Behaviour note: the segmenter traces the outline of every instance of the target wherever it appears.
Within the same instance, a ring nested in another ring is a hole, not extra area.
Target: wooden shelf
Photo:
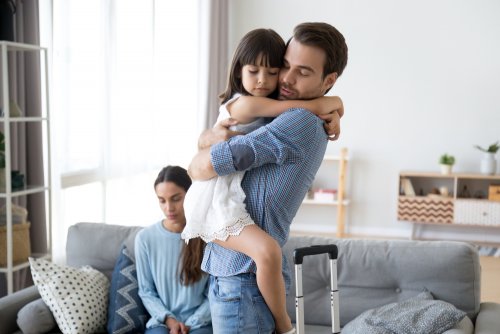
[[[338,173],[337,178],[338,186],[336,200],[328,202],[326,201],[321,201],[307,198],[303,200],[302,205],[308,205],[332,207],[337,207],[336,224],[336,233],[337,237],[343,237],[345,229],[345,213],[346,207],[350,204],[350,200],[345,198],[346,182],[347,162],[349,161],[347,148],[342,148],[340,151],[340,155],[325,155],[322,162],[331,162],[338,163]]]

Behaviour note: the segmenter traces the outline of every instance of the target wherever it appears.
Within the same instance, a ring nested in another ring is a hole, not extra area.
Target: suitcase
[[[337,263],[338,251],[337,246],[333,244],[327,245],[315,245],[307,247],[298,248],[294,250],[293,256],[295,267],[296,299],[295,298],[296,312],[296,330],[297,334],[305,334],[304,311],[303,286],[302,277],[302,264],[305,256],[323,254],[328,253],[329,257],[331,276],[331,289],[330,293],[332,322],[332,333],[336,334],[340,332],[339,307],[339,294],[337,286]]]

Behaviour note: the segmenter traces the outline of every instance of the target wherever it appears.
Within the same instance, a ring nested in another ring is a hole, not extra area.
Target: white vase
[[[441,165],[441,174],[442,174],[446,175],[451,174],[452,170],[452,165],[441,164],[440,167]]]
[[[493,153],[485,152],[484,154],[483,152],[483,157],[480,163],[480,170],[482,174],[490,175],[494,175],[496,172],[496,165],[495,153]]]

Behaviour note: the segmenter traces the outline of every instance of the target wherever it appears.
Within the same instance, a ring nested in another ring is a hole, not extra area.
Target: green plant
[[[440,157],[439,162],[440,164],[447,165],[454,165],[455,161],[455,157],[451,155],[445,154],[444,154]]]
[[[477,145],[474,146],[474,147],[483,152],[490,153],[496,153],[500,148],[499,141],[498,141],[493,144],[492,144],[486,149],[481,147]]]

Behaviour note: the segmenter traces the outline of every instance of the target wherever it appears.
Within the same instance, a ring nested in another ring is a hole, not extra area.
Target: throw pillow
[[[39,298],[27,304],[20,309],[17,315],[17,324],[22,333],[27,334],[41,334],[46,333],[57,327],[56,326],[56,322],[50,310],[43,300]]]
[[[369,310],[364,312],[345,326],[341,334],[358,333],[389,334],[395,333],[430,334],[440,334],[453,327],[465,317],[466,313],[458,309],[450,303],[438,300],[434,300],[430,292],[423,292],[418,295],[405,301],[401,302],[388,304],[381,307]]]
[[[113,271],[109,296],[108,319],[107,327],[108,333],[121,334],[144,332],[146,323],[149,316],[138,294],[138,286],[136,268],[135,264],[128,252],[126,246],[123,246]]]
[[[104,274],[88,266],[77,268],[55,264],[43,259],[29,258],[33,280],[38,289],[43,300],[50,309],[59,327],[63,334],[72,334],[77,333],[82,334],[99,332],[105,330],[107,315],[107,311],[109,282]]]

